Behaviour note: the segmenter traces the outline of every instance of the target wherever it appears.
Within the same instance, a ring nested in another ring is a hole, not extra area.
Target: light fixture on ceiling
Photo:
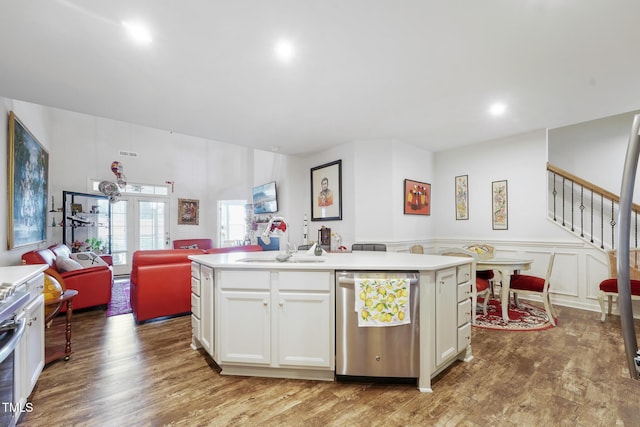
[[[143,25],[138,23],[123,21],[122,23],[123,27],[127,30],[130,36],[138,43],[143,45],[147,45],[151,43],[152,39],[151,35],[147,28]]]
[[[506,104],[505,104],[501,102],[496,102],[491,105],[489,109],[489,113],[493,116],[502,116],[506,111]]]
[[[274,51],[277,57],[283,62],[289,62],[293,56],[295,52],[293,45],[291,42],[285,39],[281,39],[275,44]]]

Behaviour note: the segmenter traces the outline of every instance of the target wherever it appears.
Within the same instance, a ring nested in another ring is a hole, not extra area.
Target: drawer
[[[196,316],[199,320],[200,316],[200,299],[199,295],[191,294],[191,311],[194,316]]]
[[[193,262],[191,264],[191,275],[193,278],[200,279],[200,264]]]
[[[457,283],[460,284],[470,281],[471,277],[471,264],[466,264],[457,267]]]
[[[472,306],[471,299],[466,298],[466,300],[458,303],[458,326],[461,326],[471,321],[471,316]]]
[[[200,283],[201,285],[200,279],[199,279],[192,277],[191,280],[191,292],[196,295],[200,296],[201,292],[200,287]]]
[[[314,291],[329,292],[332,284],[332,277],[331,273],[327,271],[319,272],[314,272],[306,271],[302,272],[296,271],[282,271],[278,273],[279,275],[279,291]]]
[[[199,340],[200,340],[201,337],[200,332],[200,319],[192,315],[191,317],[192,333],[195,338]]]
[[[466,299],[471,298],[471,289],[470,284],[466,283],[465,284],[459,285],[458,284],[457,295],[457,301],[460,302],[464,301]]]
[[[461,351],[468,347],[471,343],[471,325],[472,324],[468,323],[458,328],[458,351]]]

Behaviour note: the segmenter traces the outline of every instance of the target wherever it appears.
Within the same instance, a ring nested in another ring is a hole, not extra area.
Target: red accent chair
[[[78,295],[74,298],[73,309],[79,309],[97,306],[107,306],[111,298],[111,289],[113,277],[112,270],[112,257],[109,255],[101,256],[109,266],[97,266],[62,272],[56,267],[56,257],[63,256],[69,257],[71,252],[67,246],[62,244],[57,244],[44,249],[34,250],[21,255],[23,264],[46,264],[63,278],[67,287],[78,291]]]
[[[173,240],[173,249],[194,249],[207,250],[213,248],[213,243],[212,239],[182,239],[178,240]]]
[[[518,274],[514,274],[511,276],[510,287],[510,292],[513,292],[514,296],[514,302],[517,308],[519,304],[518,299],[518,294],[538,295],[541,297],[548,317],[551,322],[555,327],[557,315],[551,303],[549,291],[551,274],[555,257],[555,253],[551,252],[549,261],[545,278],[527,275]]]
[[[612,309],[613,297],[618,298],[617,264],[616,251],[608,251],[608,257],[610,274],[611,278],[605,279],[600,283],[599,288],[600,289],[598,298],[601,311],[601,321],[605,322],[607,314],[611,315]],[[640,300],[640,249],[629,249],[630,260],[629,264],[630,270],[630,291],[632,300]],[[604,298],[608,299],[608,310],[605,312]]]

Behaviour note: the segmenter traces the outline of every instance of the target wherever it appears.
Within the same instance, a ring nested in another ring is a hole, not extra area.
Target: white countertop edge
[[[275,262],[277,251],[264,251],[262,252],[235,252],[216,254],[190,255],[189,259],[213,268],[228,269],[266,270],[264,269],[291,270],[384,270],[406,271],[435,270],[467,264],[473,260],[469,258],[434,255],[414,254],[391,252],[380,252],[360,251],[348,253],[328,253],[316,258],[324,259],[323,262],[298,263],[290,262]],[[255,262],[242,262],[242,259],[263,259],[274,261]],[[304,253],[293,255],[300,258],[311,258],[311,256]]]
[[[7,266],[0,267],[0,283],[7,283],[15,285],[28,280],[47,269],[50,266],[46,264],[28,264],[30,265]]]

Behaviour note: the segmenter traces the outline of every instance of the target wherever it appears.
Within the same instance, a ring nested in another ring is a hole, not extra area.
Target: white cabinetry
[[[29,396],[32,392],[44,367],[45,352],[44,347],[44,298],[42,294],[44,286],[44,274],[40,272],[32,277],[19,283],[16,288],[21,291],[25,291],[31,295],[28,304],[16,315],[16,320],[22,319],[27,325],[23,336],[15,352],[15,368],[14,375],[16,400],[21,410],[16,413],[16,421],[24,410]]]
[[[271,355],[270,324],[271,318],[270,271],[220,271],[220,294],[219,303],[220,317],[225,320],[220,325],[220,362],[232,362],[267,365],[271,363]]]
[[[214,277],[213,268],[196,263],[192,263],[191,272],[192,272],[191,283],[191,309],[192,315],[193,347],[203,347],[211,356],[215,358],[214,321],[215,294],[214,293]]]
[[[220,352],[219,362],[225,372],[225,363],[239,364],[296,370],[313,369],[332,370],[334,366],[334,350],[333,281],[330,271],[244,271],[223,270],[219,273],[219,317],[224,320],[219,323]]]
[[[436,272],[436,304],[435,308],[436,314],[436,349],[435,362],[436,368],[440,367],[462,352],[470,345],[471,335],[471,283],[470,279],[472,274],[470,263],[456,267],[442,270]]]
[[[333,339],[333,323],[331,314],[334,310],[331,303],[330,287],[332,282],[328,272],[303,272],[289,271],[279,273],[278,282],[278,327],[279,361],[280,365],[327,367],[333,367]]]

